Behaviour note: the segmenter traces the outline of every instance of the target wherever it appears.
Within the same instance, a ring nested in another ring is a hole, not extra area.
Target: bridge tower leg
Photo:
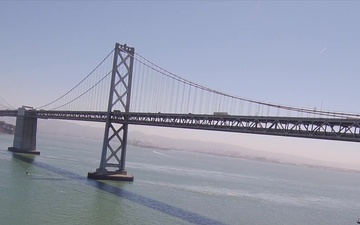
[[[23,107],[18,109],[18,114],[16,120],[15,134],[14,136],[13,147],[9,147],[8,150],[12,152],[19,153],[24,153],[38,155],[40,154],[40,152],[35,150],[36,148],[36,142],[37,122],[37,118],[27,117],[26,116],[26,109],[27,108]]]
[[[107,116],[105,128],[102,152],[101,156],[100,165],[96,172],[88,172],[88,178],[92,179],[107,180],[133,181],[134,177],[130,175],[128,175],[125,169],[125,163],[128,129],[128,125],[125,117],[125,123],[122,124],[114,123],[111,118],[112,114],[114,110],[122,112],[128,113],[130,109],[130,99],[132,79],[133,72],[134,48],[116,43],[115,47],[113,65],[111,83],[108,106]]]

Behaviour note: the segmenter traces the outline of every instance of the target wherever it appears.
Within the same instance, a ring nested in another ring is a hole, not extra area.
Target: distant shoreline
[[[176,151],[189,152],[201,154],[211,155],[216,156],[227,157],[236,158],[261,162],[265,162],[278,164],[296,166],[300,167],[304,167],[316,169],[320,169],[333,171],[351,173],[360,174],[360,170],[342,168],[336,167],[317,165],[310,164],[304,163],[294,163],[281,161],[277,159],[270,159],[260,156],[256,156],[252,157],[248,156],[243,156],[232,154],[225,154],[219,153],[209,152],[194,150],[181,149],[168,147],[164,147],[156,146],[152,144],[148,144],[140,142],[129,141],[129,145],[146,148],[159,150],[170,151]]]
[[[318,165],[309,163],[297,162],[289,162],[283,159],[271,158],[267,158],[266,156],[254,155],[253,156],[241,154],[240,152],[233,151],[231,152],[227,151],[223,152],[217,151],[218,152],[211,151],[201,150],[194,148],[190,148],[188,147],[184,148],[166,145],[162,146],[157,145],[153,143],[144,142],[137,139],[128,140],[129,145],[135,146],[152,149],[168,151],[177,151],[190,152],[194,153],[211,155],[216,156],[236,158],[255,161],[287,165],[298,166],[310,168],[327,170],[357,174],[360,174],[360,170],[356,169],[349,169],[340,167],[323,165]],[[13,135],[15,130],[15,126],[4,122],[0,120],[0,134]],[[62,134],[60,135],[65,136],[76,138],[89,138],[93,140],[93,138],[87,137],[78,136],[70,134],[66,135]],[[45,132],[42,134],[54,135],[58,136],[59,134]]]

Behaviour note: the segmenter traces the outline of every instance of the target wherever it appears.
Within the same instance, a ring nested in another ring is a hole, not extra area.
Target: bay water
[[[297,166],[194,153],[182,151],[162,150],[132,146],[128,146],[126,168],[129,173],[135,176],[134,182],[95,181],[86,179],[87,172],[94,171],[98,167],[101,153],[102,141],[89,139],[39,134],[37,142],[41,155],[33,157],[8,152],[7,147],[12,146],[13,135],[0,134],[0,224],[29,225],[47,224],[51,225],[92,224],[218,224],[295,225],[334,225],[355,224],[360,213],[360,174]]]

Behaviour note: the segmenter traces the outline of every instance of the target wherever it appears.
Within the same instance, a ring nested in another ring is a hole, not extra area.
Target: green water
[[[0,224],[158,224],[284,224],[355,224],[360,212],[360,175],[348,173],[238,159],[176,151],[165,151],[128,146],[126,169],[136,177],[133,183],[105,182],[98,182],[85,179],[87,172],[94,171],[98,166],[102,141],[45,135],[38,136],[38,149],[42,154],[32,159],[14,156],[5,149],[11,145],[13,136],[0,134]]]

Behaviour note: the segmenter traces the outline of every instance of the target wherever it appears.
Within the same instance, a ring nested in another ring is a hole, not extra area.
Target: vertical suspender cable
[[[193,103],[193,108],[191,109],[192,113],[197,113],[196,106],[197,101],[198,103],[197,98],[197,94],[198,88],[194,87],[194,96],[193,100],[194,98]]]
[[[177,86],[175,100],[174,104],[175,106],[173,111],[174,113],[177,112],[176,106],[177,104],[176,103],[178,102],[179,96],[179,86],[181,82],[177,82]]]
[[[186,110],[185,113],[189,113],[189,108],[191,96],[191,85],[188,85],[189,90],[187,102],[186,106]]]
[[[185,103],[185,93],[186,85],[187,84],[183,83],[183,89],[182,98],[181,105],[181,109],[179,113],[184,113],[185,109],[184,111]]]

